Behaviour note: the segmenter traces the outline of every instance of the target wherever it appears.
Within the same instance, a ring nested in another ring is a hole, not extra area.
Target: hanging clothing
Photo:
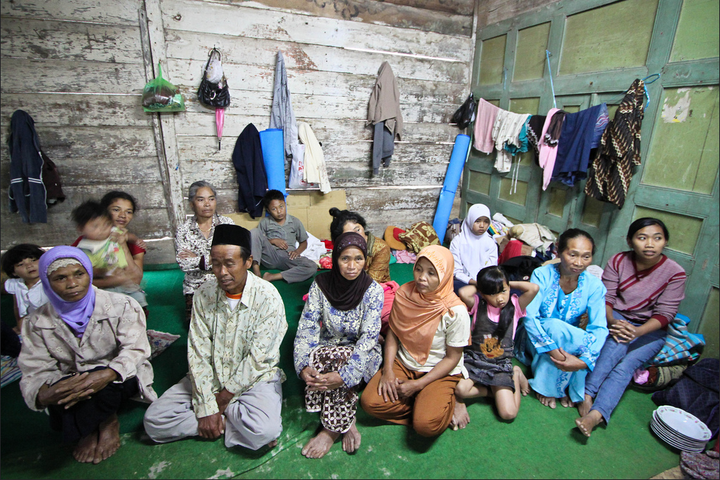
[[[474,142],[473,146],[480,151],[489,154],[493,152],[494,144],[492,133],[495,122],[498,114],[502,109],[488,102],[481,97],[478,102],[477,113],[474,128]]]
[[[565,115],[557,150],[557,156],[551,180],[559,181],[569,186],[574,186],[576,182],[585,178],[590,158],[590,152],[595,134],[595,127],[599,117],[606,105],[601,104],[579,112]]]
[[[64,201],[66,197],[64,195],[58,169],[54,162],[40,149],[40,153],[43,160],[42,175],[42,181],[46,190],[46,201],[48,208]]]
[[[298,128],[292,107],[290,93],[287,82],[287,75],[283,56],[280,50],[277,54],[270,122],[269,128],[278,128],[283,130],[285,157],[293,157],[293,145],[298,143]]]
[[[475,204],[469,210],[463,222],[460,234],[452,240],[450,248],[454,261],[454,278],[468,284],[470,280],[475,280],[479,271],[486,266],[498,265],[498,248],[496,242],[487,231],[480,235],[476,235],[472,230],[474,222],[479,218],[484,216],[491,220],[490,209],[482,204]]]
[[[494,167],[501,173],[510,172],[512,161],[512,154],[504,148],[506,143],[517,146],[520,142],[518,138],[524,125],[531,115],[529,114],[518,114],[501,109],[498,114],[492,130],[492,137],[495,143],[495,147],[497,151]]]
[[[374,126],[373,159],[373,170],[376,174],[380,165],[380,160],[384,159],[384,166],[388,167],[394,146],[390,149],[384,132],[385,128],[390,134],[391,141],[395,141],[396,136],[399,141],[403,130],[403,120],[400,108],[400,96],[396,80],[389,63],[386,61],[381,64],[376,81],[369,100],[367,121]],[[377,125],[384,121],[384,127],[379,134]],[[382,141],[378,142],[378,136]]]
[[[532,115],[527,124],[527,135],[529,146],[531,146],[535,153],[535,158],[536,164],[539,164],[539,145],[541,142],[544,124],[547,117],[539,115]]]
[[[641,126],[644,115],[643,105],[644,99],[644,84],[642,80],[636,79],[626,93],[617,110],[613,121],[609,123],[602,136],[599,148],[588,170],[588,180],[585,186],[585,194],[599,200],[612,203],[621,208],[624,204],[632,177],[632,165],[639,166],[641,162],[640,150]]]
[[[538,161],[539,165],[543,170],[543,182],[542,189],[546,190],[551,180],[557,153],[557,145],[565,115],[564,111],[553,107],[547,114],[539,141],[539,156]]]
[[[238,212],[248,212],[253,219],[263,214],[262,200],[268,187],[259,133],[256,127],[251,122],[244,129],[236,142],[232,157],[237,176],[238,186]]]
[[[324,195],[332,191],[326,169],[322,148],[309,124],[301,121],[298,125],[299,138],[305,146],[304,161],[304,180],[309,183],[316,183],[320,185],[320,190]]]
[[[8,144],[11,159],[10,166],[10,186],[8,190],[11,213],[20,213],[23,223],[47,223],[46,189],[42,179],[43,159],[41,154],[39,138],[35,130],[33,118],[26,112],[22,110],[17,110],[12,114]]]
[[[394,152],[394,141],[392,133],[386,127],[384,121],[375,124],[373,134],[373,174],[379,174],[379,168],[381,164],[385,167],[389,167],[391,157]]]

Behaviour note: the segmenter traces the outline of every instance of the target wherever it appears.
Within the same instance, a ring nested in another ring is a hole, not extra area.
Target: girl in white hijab
[[[497,243],[488,232],[491,217],[489,208],[483,204],[475,204],[468,211],[462,225],[460,234],[451,241],[450,250],[454,258],[454,289],[456,294],[461,287],[470,284],[475,285],[477,274],[483,267],[498,265],[498,250]]]

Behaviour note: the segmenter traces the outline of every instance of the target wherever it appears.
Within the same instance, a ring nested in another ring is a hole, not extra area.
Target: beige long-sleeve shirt
[[[27,406],[37,412],[36,399],[38,392],[43,385],[51,385],[66,376],[76,372],[86,372],[100,366],[112,368],[120,377],[115,382],[123,382],[136,376],[139,382],[140,393],[137,400],[151,402],[158,398],[152,387],[153,379],[153,370],[149,360],[151,349],[147,336],[145,316],[138,302],[126,295],[101,290],[91,285],[96,295],[94,311],[82,337],[78,339],[49,302],[27,317],[22,326],[23,345],[17,362],[23,374],[19,385]]]
[[[270,381],[279,369],[284,382],[286,376],[278,366],[280,357],[280,346],[288,327],[286,320],[284,305],[277,289],[270,283],[248,272],[246,284],[240,301],[233,310],[224,291],[218,287],[216,279],[212,276],[194,295],[193,310],[188,337],[188,359],[191,382],[193,386],[193,405],[197,419],[218,413],[219,409],[214,395],[224,389],[234,394],[233,401],[260,381]]]

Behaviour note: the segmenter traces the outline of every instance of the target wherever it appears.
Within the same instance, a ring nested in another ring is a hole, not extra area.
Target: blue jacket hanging
[[[245,128],[238,138],[232,156],[233,163],[236,170],[238,185],[238,212],[248,212],[252,218],[260,217],[263,212],[262,200],[267,190],[267,179],[264,164],[259,132],[251,122]]]
[[[16,110],[11,116],[11,131],[8,142],[11,159],[10,170],[11,181],[9,191],[10,212],[14,213],[19,212],[24,223],[47,223],[46,190],[42,180],[43,160],[40,150],[39,139],[34,126],[34,120],[26,111]]]

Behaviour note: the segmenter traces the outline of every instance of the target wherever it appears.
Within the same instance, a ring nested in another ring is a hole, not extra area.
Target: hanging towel
[[[500,109],[492,130],[492,135],[497,151],[495,167],[499,172],[504,173],[510,171],[512,162],[512,154],[504,148],[505,142],[515,144],[519,143],[518,137],[523,126],[531,115],[529,114],[518,114]]]
[[[493,129],[498,113],[501,109],[481,98],[479,98],[477,115],[474,127],[474,147],[481,152],[489,154],[493,151],[494,145],[492,133]]]
[[[603,108],[603,104],[571,114],[566,114],[563,122],[561,134],[558,142],[557,155],[552,175],[552,180],[559,181],[569,186],[574,186],[576,182],[586,177],[590,158],[590,153],[592,142],[595,132],[595,126]]]
[[[10,166],[10,187],[8,191],[11,213],[20,213],[21,218],[24,223],[47,223],[46,189],[42,179],[43,159],[41,154],[39,138],[35,130],[33,118],[26,112],[22,110],[17,110],[12,114],[8,144],[11,159]]]
[[[396,137],[400,140],[403,129],[403,120],[400,108],[400,96],[395,76],[389,63],[386,61],[381,64],[376,81],[369,100],[367,122],[375,126],[382,121],[390,134],[393,142]],[[385,139],[381,142],[373,141],[373,171],[377,174],[380,164],[380,160],[384,159],[384,166],[389,166],[390,156],[383,157],[383,151],[388,152]],[[374,140],[378,138],[377,128],[374,133]]]
[[[609,123],[602,136],[597,154],[588,170],[588,180],[585,186],[585,194],[599,200],[612,203],[621,208],[624,204],[632,177],[632,165],[640,166],[641,162],[640,151],[641,125],[643,119],[644,85],[643,80],[636,79],[626,93],[617,110],[613,121]]]
[[[283,130],[284,144],[285,154],[286,158],[291,158],[293,153],[293,144],[298,144],[298,129],[292,107],[290,92],[287,83],[287,75],[282,52],[278,50],[277,55],[274,83],[270,122],[269,128],[277,128]]]
[[[304,163],[305,163],[304,180],[309,183],[318,183],[323,194],[329,193],[331,188],[325,165],[324,156],[322,149],[314,133],[308,124],[304,122],[299,122],[298,127],[299,135],[302,142],[305,146]]]
[[[252,218],[260,217],[263,212],[262,200],[267,190],[268,184],[264,165],[259,133],[256,127],[250,122],[237,139],[232,156],[233,163],[236,170],[238,185],[238,212],[248,212]]]

